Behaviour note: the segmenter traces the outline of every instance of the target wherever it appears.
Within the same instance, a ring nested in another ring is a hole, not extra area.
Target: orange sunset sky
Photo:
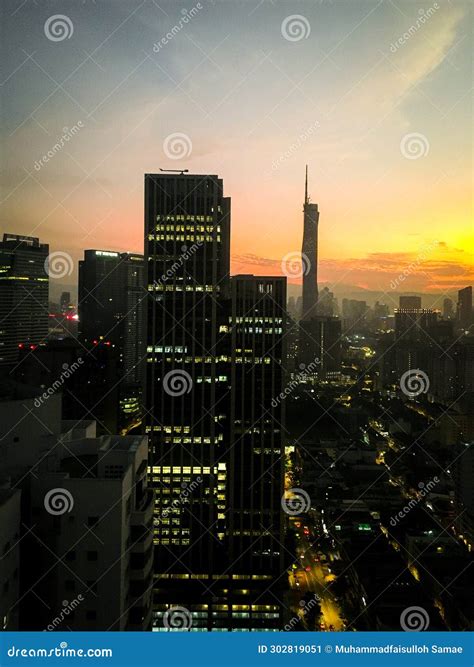
[[[400,290],[446,294],[473,282],[472,197],[472,4],[468,2],[336,1],[267,2],[263,0],[188,4],[201,7],[164,45],[160,41],[184,16],[180,2],[43,2],[35,4],[8,1],[3,4],[4,40],[2,56],[2,230],[40,237],[52,250],[70,253],[76,266],[85,248],[143,251],[143,173],[169,168],[216,174],[224,179],[225,193],[232,197],[232,266],[234,273],[281,273],[282,257],[301,248],[305,163],[309,164],[311,197],[320,207],[320,282],[386,292],[405,267],[412,267]],[[48,39],[43,25],[51,14],[67,15],[74,29],[62,42]],[[186,136],[186,153],[178,160],[166,153],[167,138],[175,132]],[[63,134],[79,122],[80,129],[46,164],[37,165]],[[303,36],[284,34],[285,19],[296,15]],[[69,282],[78,278],[75,268]]]

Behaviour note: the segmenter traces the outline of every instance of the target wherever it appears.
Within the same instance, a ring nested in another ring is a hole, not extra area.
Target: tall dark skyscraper
[[[156,519],[155,523],[157,626],[163,628],[159,615],[171,604],[184,604],[194,616],[203,601],[201,597],[209,588],[209,577],[218,571],[224,558],[225,522],[228,508],[227,485],[227,462],[221,461],[227,417],[222,398],[228,389],[229,356],[221,353],[222,333],[229,329],[217,299],[229,288],[230,199],[223,196],[223,181],[213,175],[145,174],[145,247],[148,299],[147,317],[146,430],[150,435],[151,480],[156,490]],[[199,615],[192,619],[199,623]],[[190,573],[201,575],[190,578]]]
[[[302,311],[301,320],[309,320],[317,314],[318,288],[318,277],[317,272],[318,266],[318,232],[319,216],[318,205],[310,202],[308,194],[308,170],[306,166],[304,213],[304,227],[302,249],[302,265],[303,275],[302,298]]]
[[[460,328],[468,330],[472,322],[472,286],[468,286],[458,291],[457,316],[458,323]]]
[[[214,175],[160,174],[145,174],[145,236],[148,301],[147,316],[146,430],[150,437],[150,478],[155,491],[155,599],[154,625],[156,630],[165,630],[163,618],[168,607],[179,604],[189,610],[195,630],[278,627],[281,617],[280,606],[274,596],[281,570],[282,549],[281,498],[283,492],[282,451],[282,407],[272,408],[271,399],[282,391],[282,353],[286,280],[248,276],[229,277],[230,234],[230,199],[223,196],[223,181]]]
[[[302,267],[303,271],[302,298],[302,308],[299,332],[298,357],[301,368],[311,365],[315,369],[314,373],[322,379],[336,378],[340,372],[341,360],[341,322],[337,317],[325,316],[328,303],[318,304],[318,234],[319,214],[318,205],[310,203],[308,193],[308,170],[306,166],[303,240],[302,247]]]
[[[138,415],[144,377],[145,310],[147,293],[143,288],[144,278],[144,260],[143,255],[132,253],[119,253],[107,250],[85,250],[83,260],[79,262],[79,329],[81,337],[86,344],[92,347],[103,344],[115,346],[117,354],[117,379],[111,384],[117,384],[120,380],[120,424],[125,426]]]
[[[30,346],[45,342],[48,334],[48,302],[49,280],[45,265],[49,251],[49,245],[40,243],[38,238],[5,233],[0,244],[0,366],[14,364],[17,360],[20,345]]]
[[[284,557],[281,500],[283,494],[284,456],[283,437],[284,401],[273,401],[282,392],[283,378],[283,364],[286,353],[284,341],[286,286],[286,278],[244,275],[231,278],[232,310],[230,319],[231,364],[230,449],[228,461],[229,498],[228,537],[230,566],[233,579],[230,592],[234,605],[248,605],[248,626],[278,628],[281,616],[278,600],[282,600]]]

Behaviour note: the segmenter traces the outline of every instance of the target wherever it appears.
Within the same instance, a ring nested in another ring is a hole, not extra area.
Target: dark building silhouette
[[[119,253],[107,250],[85,250],[83,260],[79,262],[79,326],[80,338],[88,348],[104,344],[113,346],[117,352],[120,387],[120,427],[127,426],[139,417],[144,378],[145,304],[147,293],[144,289],[144,266],[143,255],[132,253]]]
[[[417,296],[403,296],[402,294],[399,298],[399,309],[404,310],[418,310],[422,308],[422,302],[421,297]]]
[[[61,293],[60,302],[60,311],[63,313],[67,313],[71,304],[71,297],[70,292],[65,291]]]
[[[468,330],[472,322],[472,286],[468,286],[458,291],[457,314],[458,327],[464,330]]]
[[[318,291],[318,234],[319,214],[318,205],[310,202],[308,194],[308,170],[306,166],[305,191],[305,197],[303,210],[304,216],[304,226],[302,248],[302,265],[303,275],[302,298],[302,310],[301,319],[305,320],[310,319],[317,315]]]
[[[339,377],[341,369],[341,319],[334,317],[316,317],[309,320],[300,322],[299,357],[300,371],[307,367],[314,368],[314,374],[323,380],[335,379]]]
[[[452,299],[446,297],[443,301],[443,319],[448,320],[453,319],[454,315],[454,305]]]
[[[49,246],[40,242],[38,238],[5,233],[0,244],[0,366],[13,364],[17,361],[19,346],[35,346],[45,341],[48,335],[48,301],[49,279],[46,268]]]
[[[282,392],[284,359],[286,355],[284,334],[285,326],[286,278],[240,275],[231,278],[230,355],[231,370],[230,435],[230,449],[228,457],[228,551],[230,571],[230,597],[234,605],[248,605],[248,623],[235,623],[229,609],[228,622],[231,627],[276,628],[281,627],[281,614],[278,601],[282,599],[284,587],[281,576],[286,558],[283,547],[283,530],[281,506],[283,491],[283,456],[284,401],[273,400]]]
[[[230,234],[230,199],[223,196],[223,181],[214,175],[145,174],[145,226],[148,303],[147,314],[146,432],[150,435],[150,477],[156,494],[154,544],[155,550],[154,629],[165,630],[163,617],[170,605],[181,605],[189,609],[194,629],[221,629],[279,627],[281,616],[280,604],[270,593],[281,570],[281,528],[282,462],[281,408],[271,409],[271,399],[282,389],[282,337],[286,292],[285,279],[248,276],[229,277]],[[276,462],[271,474],[260,478],[268,461]],[[254,544],[253,552],[241,553],[243,544]],[[270,415],[262,410],[261,403],[270,407]],[[253,430],[248,426],[252,417],[255,422]]]

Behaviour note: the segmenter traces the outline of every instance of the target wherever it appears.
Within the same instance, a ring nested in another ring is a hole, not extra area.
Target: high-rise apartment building
[[[46,265],[50,246],[40,243],[38,238],[5,233],[0,244],[0,366],[13,364],[17,361],[19,346],[35,346],[46,341],[48,334],[48,301],[49,279]]]

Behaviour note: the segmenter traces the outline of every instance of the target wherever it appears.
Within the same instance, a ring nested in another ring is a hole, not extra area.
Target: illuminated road
[[[300,537],[298,541],[297,553],[301,563],[305,566],[295,569],[290,578],[290,583],[291,587],[295,592],[298,591],[298,597],[301,599],[306,591],[312,592],[318,595],[320,599],[321,613],[321,620],[324,625],[323,629],[339,631],[344,630],[344,625],[339,607],[328,587],[331,577],[335,577],[329,571],[330,565],[316,561],[317,555],[306,538]],[[320,629],[318,628],[308,628],[311,629]],[[305,570],[309,567],[309,571]]]

